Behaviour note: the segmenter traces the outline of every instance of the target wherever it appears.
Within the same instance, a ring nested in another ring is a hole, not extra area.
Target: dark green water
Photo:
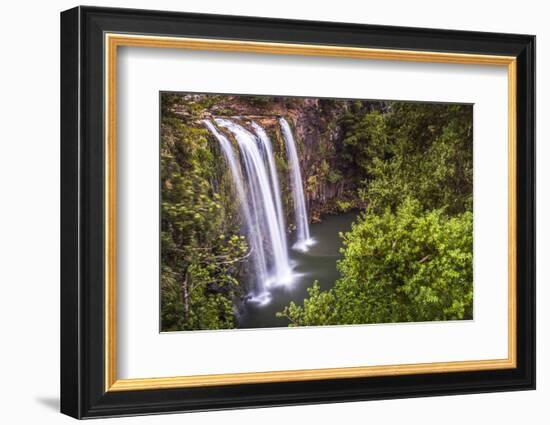
[[[239,315],[239,328],[287,327],[289,322],[286,318],[276,318],[276,312],[281,311],[292,301],[301,305],[307,294],[306,290],[317,279],[322,289],[330,289],[340,276],[335,264],[341,256],[339,251],[343,244],[338,233],[350,231],[352,222],[357,218],[357,212],[333,216],[327,216],[321,223],[311,224],[310,229],[311,237],[316,241],[315,245],[311,246],[308,252],[304,253],[291,250],[290,255],[296,277],[293,283],[287,287],[277,287],[270,290],[272,297],[271,303],[264,305],[252,303],[246,303],[241,306],[241,311]]]

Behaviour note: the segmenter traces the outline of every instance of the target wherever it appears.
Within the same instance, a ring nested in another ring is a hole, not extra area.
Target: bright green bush
[[[472,256],[473,230],[472,215],[469,211],[450,218],[441,210],[424,211],[418,201],[407,199],[393,213],[388,209],[382,214],[365,213],[344,237],[343,259],[337,264],[342,276],[331,290],[321,291],[316,283],[308,291],[309,295],[300,306],[292,302],[279,316],[288,318],[292,326],[300,326],[423,321],[471,319],[473,295]]]

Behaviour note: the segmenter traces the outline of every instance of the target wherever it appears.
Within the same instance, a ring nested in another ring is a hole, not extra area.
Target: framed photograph
[[[86,7],[78,7],[61,13],[61,193],[62,197],[61,356],[61,412],[80,418],[533,389],[535,385],[535,74],[535,36]]]

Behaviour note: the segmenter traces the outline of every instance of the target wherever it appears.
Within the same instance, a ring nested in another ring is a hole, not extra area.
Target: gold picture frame
[[[307,21],[79,6],[61,13],[61,408],[61,412],[76,418],[86,418],[318,403],[534,389],[535,385],[535,56],[535,35],[492,33]],[[507,319],[499,319],[502,329],[507,329],[507,355],[495,359],[440,362],[291,370],[161,377],[150,376],[128,379],[117,373],[117,344],[121,339],[117,325],[117,160],[117,88],[120,84],[117,62],[121,48],[139,48],[318,57],[363,61],[390,61],[404,64],[416,62],[500,68],[507,72],[507,124],[507,181],[499,178],[503,196],[507,193],[507,210],[502,206],[494,213],[507,220],[507,263],[501,266],[507,270],[508,281],[498,282],[503,291],[507,284]]]
[[[201,39],[106,33],[105,38],[105,66],[106,80],[105,91],[107,124],[105,133],[106,171],[105,202],[106,206],[105,261],[106,266],[105,291],[105,391],[125,391],[261,383],[401,375],[413,374],[507,369],[516,367],[516,197],[516,130],[516,57],[503,56],[399,50],[272,43],[244,41]],[[507,68],[508,78],[508,287],[508,358],[502,359],[355,367],[224,374],[132,379],[117,379],[116,370],[116,215],[116,140],[117,51],[119,47],[140,47],[218,51],[351,58],[367,60],[383,60],[495,66]]]

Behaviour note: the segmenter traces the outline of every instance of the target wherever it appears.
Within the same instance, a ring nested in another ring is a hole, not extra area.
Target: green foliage
[[[321,291],[316,283],[308,291],[309,296],[300,307],[293,302],[278,315],[289,318],[291,326],[375,323],[467,319],[472,317],[473,288],[472,281],[472,259],[473,221],[471,212],[465,212],[454,217],[448,217],[442,209],[425,212],[418,201],[407,199],[393,213],[388,208],[381,216],[367,211],[344,237],[343,259],[337,264],[342,276],[331,290]]]
[[[392,142],[388,147],[390,159],[385,161],[379,157],[374,160],[369,170],[372,181],[369,188],[371,200],[376,207],[383,208],[390,206],[395,207],[407,196],[419,199],[426,209],[443,208],[450,214],[460,213],[472,209],[473,163],[472,124],[472,110],[470,105],[425,105],[399,103],[393,106],[388,121],[388,132],[394,135]]]
[[[472,209],[473,160],[472,139],[472,107],[467,105],[428,104],[393,102],[388,104],[386,112],[373,111],[363,115],[347,114],[342,120],[345,136],[343,140],[343,157],[348,162],[347,168],[356,180],[361,180],[359,186],[367,191],[362,193],[372,208],[382,213],[388,206],[394,209],[407,197],[415,197],[426,209],[443,208],[450,214],[463,212]]]
[[[171,113],[175,101],[172,97],[163,98],[162,108],[165,112],[161,124],[161,314],[162,331],[194,329],[217,329],[234,327],[233,299],[240,295],[241,290],[237,278],[241,263],[247,256],[247,244],[243,237],[238,236],[227,219],[230,215],[226,210],[227,201],[213,189],[212,182],[216,173],[216,162],[209,146],[206,129],[190,127]]]
[[[354,204],[352,202],[341,199],[338,199],[336,203],[339,212],[344,213],[350,210],[354,207]]]
[[[360,179],[368,173],[372,159],[375,158],[384,158],[388,144],[387,117],[378,111],[363,114],[363,115],[350,112],[343,116],[341,120],[341,124],[344,130],[344,137],[342,143],[342,148],[341,157],[344,162],[344,168],[351,177]]]
[[[333,184],[337,183],[342,180],[343,177],[341,173],[337,170],[331,170],[328,172],[327,179],[331,184]]]

